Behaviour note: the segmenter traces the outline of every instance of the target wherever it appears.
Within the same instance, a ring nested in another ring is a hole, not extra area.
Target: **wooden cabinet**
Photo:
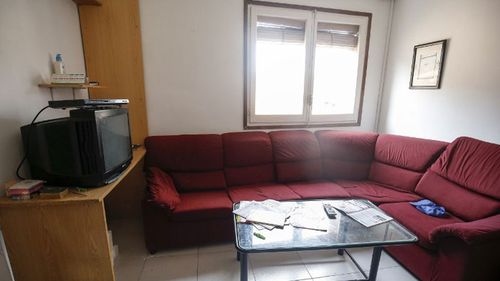
[[[112,262],[111,246],[108,240],[108,232],[104,200],[113,190],[122,188],[121,182],[133,170],[141,169],[142,163],[145,153],[144,148],[139,148],[134,151],[132,163],[122,175],[114,183],[98,188],[90,189],[84,195],[72,193],[61,199],[33,199],[25,201],[15,201],[4,197],[0,198],[0,222],[15,279],[17,281],[41,281],[68,280],[111,281],[115,280]]]

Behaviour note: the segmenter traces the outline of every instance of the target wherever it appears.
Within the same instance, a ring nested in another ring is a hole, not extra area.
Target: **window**
[[[248,1],[246,25],[247,30],[246,45],[246,63],[245,128],[267,128],[289,126],[298,127],[340,125],[359,125],[360,122],[368,45],[368,38],[371,14],[282,4]]]

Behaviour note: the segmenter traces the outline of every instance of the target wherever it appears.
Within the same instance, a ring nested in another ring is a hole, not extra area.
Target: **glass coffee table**
[[[286,224],[283,228],[276,228],[272,230],[257,230],[253,225],[237,222],[237,215],[234,216],[235,238],[235,244],[237,251],[237,257],[240,261],[241,281],[248,281],[248,253],[278,252],[312,250],[336,249],[339,255],[347,254],[364,277],[364,280],[375,281],[377,274],[382,249],[384,246],[408,244],[418,242],[417,237],[394,219],[390,221],[370,227],[366,227],[342,213],[337,211],[336,219],[328,219],[328,231],[319,231],[294,227]],[[373,247],[373,251],[370,270],[368,276],[346,249],[357,247]],[[322,202],[335,201],[337,200],[305,200],[301,201],[286,201],[281,204],[295,204],[300,208],[310,208],[323,212]],[[366,200],[359,200],[374,207],[378,209],[375,205]],[[233,210],[239,209],[239,203],[234,203]]]

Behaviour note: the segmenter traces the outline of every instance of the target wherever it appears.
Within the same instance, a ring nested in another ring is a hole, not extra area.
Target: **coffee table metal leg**
[[[373,250],[372,258],[369,275],[368,281],[375,281],[377,276],[380,259],[381,257],[382,247],[374,247]]]
[[[340,256],[344,255],[344,249],[338,249],[337,253],[339,254],[337,255],[342,255]]]
[[[245,253],[239,253],[240,259],[240,281],[247,281],[248,279],[248,269],[247,254]]]
[[[238,250],[237,253],[236,257],[237,261],[240,261],[240,253]]]

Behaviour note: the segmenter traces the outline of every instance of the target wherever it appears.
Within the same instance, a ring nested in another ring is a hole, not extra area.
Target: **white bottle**
[[[57,74],[63,74],[65,73],[63,61],[62,56],[61,54],[57,54],[55,59],[56,59],[54,63],[54,73]]]

